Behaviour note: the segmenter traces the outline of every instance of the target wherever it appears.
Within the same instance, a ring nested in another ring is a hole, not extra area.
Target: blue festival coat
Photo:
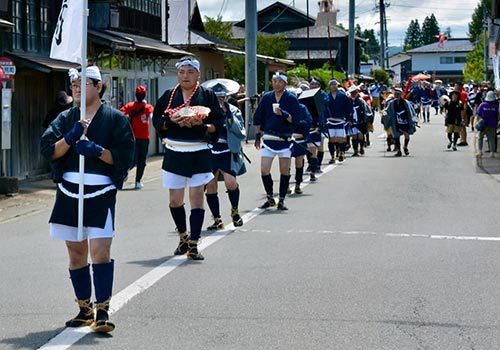
[[[286,138],[290,137],[301,119],[300,117],[302,112],[297,98],[294,94],[286,90],[285,90],[282,95],[279,102],[283,115],[281,116],[274,113],[272,103],[279,103],[276,100],[274,91],[266,92],[262,97],[253,117],[253,125],[260,125],[261,131],[267,133]],[[293,118],[290,124],[286,119],[289,114]]]
[[[231,153],[231,170],[237,175],[241,175],[247,172],[244,160],[242,142],[246,137],[246,131],[242,115],[241,110],[233,105],[227,103],[226,108],[229,108],[226,113],[226,122],[227,143]],[[231,125],[227,122],[227,118],[232,118],[232,123]]]
[[[401,132],[396,129],[396,112],[394,106],[396,100],[392,100],[386,109],[386,113],[387,117],[384,125],[386,130],[390,127],[392,130],[392,135],[396,138],[401,136]],[[415,116],[415,112],[413,108],[407,100],[401,99],[404,105],[408,112],[409,132],[410,135],[414,134],[415,130],[415,125],[414,120]]]

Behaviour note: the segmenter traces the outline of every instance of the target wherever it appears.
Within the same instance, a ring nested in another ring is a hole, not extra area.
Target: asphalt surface
[[[469,146],[448,152],[442,120],[435,116],[429,124],[423,124],[410,143],[410,157],[395,158],[387,152],[380,128],[376,130],[364,157],[348,158],[344,164],[328,165],[329,156],[325,155],[322,175],[314,185],[306,183],[302,195],[291,195],[287,200],[290,211],[256,210],[264,197],[259,172],[259,155],[249,143],[244,149],[252,161],[248,173],[240,178],[241,206],[246,225],[213,233],[203,232],[204,262],[193,262],[171,257],[177,240],[168,209],[167,192],[161,188],[160,157],[149,159],[142,191],[133,190],[133,170],[124,189],[118,194],[116,237],[112,246],[116,265],[112,318],[118,327],[109,337],[64,330],[63,325],[76,311],[67,270],[67,258],[63,243],[48,238],[48,221],[55,187],[47,180],[21,184],[21,194],[0,201],[0,271],[3,306],[0,310],[0,349],[175,349],[179,348],[228,349],[496,349],[500,333],[498,314],[500,220],[498,215],[500,158],[484,158],[478,161],[474,157],[473,135],[469,135]],[[229,223],[229,204],[223,189],[219,191],[224,222]],[[275,163],[273,171],[276,192],[278,188]],[[208,212],[203,226],[211,224]]]

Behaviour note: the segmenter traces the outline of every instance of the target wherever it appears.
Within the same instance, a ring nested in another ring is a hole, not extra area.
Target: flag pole
[[[80,112],[80,121],[86,118],[86,78],[87,56],[87,33],[88,11],[88,0],[83,0],[82,4],[83,8],[82,15],[83,15],[82,22],[81,55],[81,89]],[[84,183],[85,159],[83,155],[79,155],[79,176],[78,199],[78,222],[77,241],[83,241],[83,221],[84,199]],[[86,137],[83,134],[82,139]]]

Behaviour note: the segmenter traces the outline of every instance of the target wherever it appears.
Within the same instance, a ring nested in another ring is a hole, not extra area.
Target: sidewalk
[[[476,158],[477,167],[481,169],[486,173],[492,177],[497,181],[500,182],[500,154],[498,153],[495,154],[495,158],[491,158],[489,154],[485,152],[482,158]],[[474,149],[474,154],[478,153],[477,144],[477,133],[474,133],[473,141]],[[487,141],[485,139],[484,146],[487,150],[488,145]]]
[[[56,190],[56,185],[49,177],[49,173],[45,176],[41,176],[39,180],[20,181],[19,186],[19,193],[11,194],[8,195],[0,194],[0,215],[9,211],[35,203],[40,203],[43,201],[50,200],[54,197]],[[161,164],[163,157],[162,155],[156,155],[148,158],[147,165],[143,178],[146,181],[152,178],[161,176]],[[123,187],[125,189],[133,189],[135,184],[135,168],[129,171],[128,178]]]
[[[51,199],[55,195],[56,185],[49,178],[48,173],[46,178],[40,180],[26,181],[19,182],[19,193],[11,195],[4,195],[0,194],[0,213],[8,208],[20,207],[32,203],[40,202],[43,200]],[[476,166],[500,183],[500,154],[495,158],[490,158],[488,153],[481,158],[474,158]],[[143,180],[144,182],[161,176],[161,164],[163,157],[162,155],[156,155],[148,158]],[[124,190],[129,190],[134,188],[135,168],[129,172],[128,178],[124,186]],[[472,143],[473,147],[471,154],[472,158],[476,152],[477,142],[475,134]]]

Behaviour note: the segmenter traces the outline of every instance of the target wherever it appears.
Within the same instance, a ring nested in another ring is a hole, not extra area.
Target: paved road
[[[264,198],[258,171],[258,155],[249,144],[245,150],[253,161],[249,173],[240,178],[245,225],[236,231],[232,228],[209,235],[204,233],[204,262],[190,262],[171,256],[177,240],[168,210],[166,191],[160,187],[159,159],[149,161],[143,190],[134,192],[132,180],[119,194],[117,210],[117,235],[113,248],[116,270],[112,317],[118,328],[109,337],[63,330],[64,321],[73,316],[75,306],[67,273],[67,257],[62,243],[48,238],[46,222],[52,205],[53,186],[46,182],[24,185],[21,196],[0,200],[0,266],[2,306],[0,310],[0,349],[175,349],[179,348],[230,349],[496,349],[500,333],[498,289],[500,246],[498,204],[500,197],[500,185],[495,177],[496,159],[484,159],[482,166],[492,173],[486,174],[473,157],[473,147],[461,148],[456,152],[447,151],[442,121],[437,119],[419,129],[411,143],[409,157],[395,158],[386,152],[380,129],[375,131],[373,145],[362,158],[349,158],[344,164],[324,167],[325,171],[318,182],[305,187],[303,195],[288,198],[289,212],[255,210]],[[221,189],[224,220],[229,221],[228,201]]]

